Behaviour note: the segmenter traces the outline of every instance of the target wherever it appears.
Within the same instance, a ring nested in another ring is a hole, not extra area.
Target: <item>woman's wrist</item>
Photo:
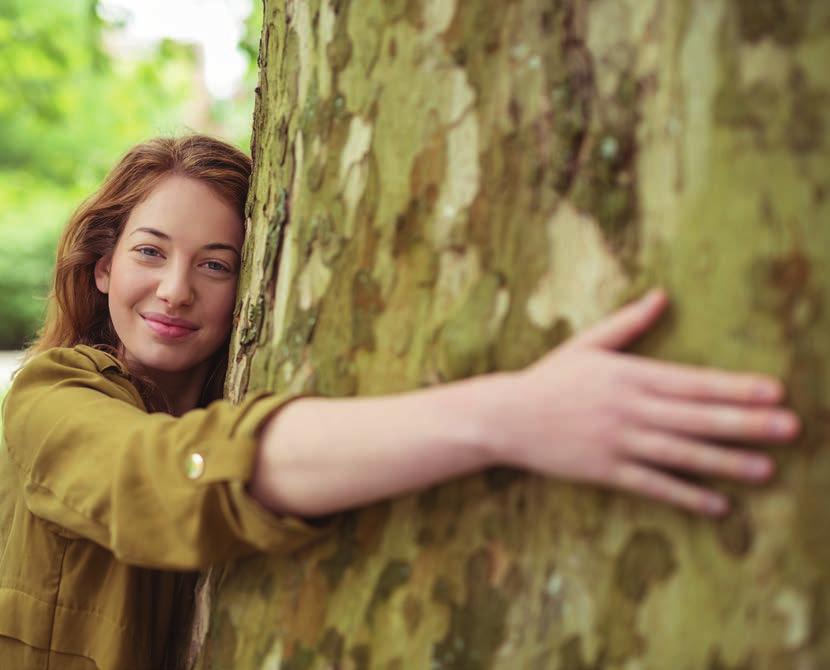
[[[480,469],[508,464],[508,450],[509,440],[503,428],[507,424],[504,420],[513,391],[512,384],[514,373],[508,372],[497,372],[465,379],[443,387],[448,390],[456,388],[458,395],[458,409],[454,412],[458,434],[456,438],[459,444],[474,453],[480,464]]]
[[[502,434],[502,423],[499,419],[503,414],[506,395],[509,391],[510,373],[489,373],[426,389],[436,407],[436,413],[445,428],[443,432],[447,447],[459,450],[465,454],[464,459],[473,464],[471,470],[476,471],[503,464],[506,440]]]

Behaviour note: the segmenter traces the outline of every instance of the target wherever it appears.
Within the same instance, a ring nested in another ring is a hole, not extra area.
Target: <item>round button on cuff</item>
[[[187,477],[192,480],[198,479],[204,473],[205,463],[203,456],[198,453],[192,453],[187,458],[185,466],[185,472]]]

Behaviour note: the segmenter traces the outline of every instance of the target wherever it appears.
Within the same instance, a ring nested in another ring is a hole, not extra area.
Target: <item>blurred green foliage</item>
[[[230,101],[213,101],[203,128],[185,125],[198,98],[206,94],[197,87],[197,57],[193,46],[165,40],[145,51],[120,55],[117,48],[106,48],[119,27],[100,18],[95,0],[0,0],[0,235],[0,349],[20,348],[34,335],[42,320],[58,236],[74,208],[98,186],[106,173],[131,145],[156,135],[180,134],[189,130],[218,134],[248,151],[256,70],[255,62],[261,14],[252,13],[241,48],[253,58],[242,94]]]

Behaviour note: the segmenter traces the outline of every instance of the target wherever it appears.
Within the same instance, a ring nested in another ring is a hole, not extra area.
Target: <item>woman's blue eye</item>
[[[135,250],[142,254],[142,255],[154,257],[159,254],[157,250],[149,247],[142,247]],[[149,252],[151,253],[144,253]]]
[[[230,272],[230,270],[222,264],[215,261],[209,261],[205,264],[211,268],[209,269],[223,272]]]

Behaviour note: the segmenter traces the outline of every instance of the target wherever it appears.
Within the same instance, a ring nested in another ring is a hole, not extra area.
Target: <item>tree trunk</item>
[[[734,498],[734,512],[722,522],[697,518],[645,500],[498,470],[344,515],[334,535],[294,557],[259,556],[226,567],[214,596],[200,668],[356,669],[799,670],[830,668],[830,548],[828,410],[830,334],[830,167],[827,139],[830,81],[830,4],[824,0],[398,0],[266,0],[246,265],[229,387],[234,397],[254,388],[302,388],[330,396],[377,395],[523,366],[648,286],[665,285],[673,299],[672,312],[637,351],[683,362],[766,371],[783,377],[807,428],[796,447],[777,448],[780,471],[775,483],[760,489],[717,483]]]

